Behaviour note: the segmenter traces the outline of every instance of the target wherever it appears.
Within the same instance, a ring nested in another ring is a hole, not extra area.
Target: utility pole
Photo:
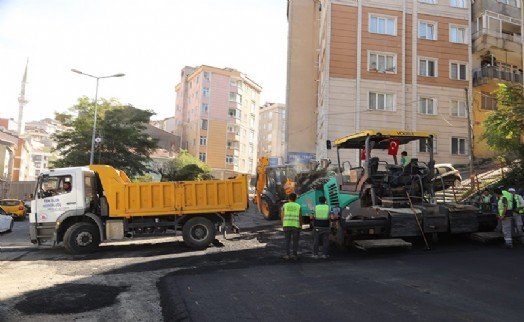
[[[464,90],[465,90],[466,106],[466,111],[468,126],[468,139],[469,143],[470,159],[469,165],[470,169],[470,178],[472,183],[473,183],[474,175],[474,157],[473,142],[474,138],[473,133],[471,115],[471,110],[469,102],[469,98],[468,87],[465,87]]]

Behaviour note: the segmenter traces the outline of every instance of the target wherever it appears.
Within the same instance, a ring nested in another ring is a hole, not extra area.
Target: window
[[[427,59],[420,59],[419,62],[419,76],[436,77],[436,62],[435,60]]]
[[[200,136],[199,144],[202,146],[207,146],[207,137],[205,136]]]
[[[230,109],[228,110],[228,114],[231,118],[232,117],[239,119],[241,118],[241,109],[237,108],[235,109]]]
[[[467,38],[466,37],[466,28],[464,27],[451,26],[450,28],[449,41],[455,43],[466,43]]]
[[[378,16],[371,15],[370,18],[369,28],[369,32],[374,33],[384,34],[391,35],[396,35],[396,19],[392,17],[388,17]]]
[[[237,149],[238,151],[239,146],[239,142],[237,141],[227,141],[227,148],[230,149]]]
[[[226,155],[226,156],[225,160],[226,164],[233,164],[234,158],[232,155]]]
[[[231,102],[235,102],[240,104],[242,101],[242,96],[239,94],[234,92],[230,92],[229,95],[229,101]]]
[[[368,62],[369,60],[368,70],[374,70],[380,72],[395,72],[395,56],[393,55],[375,53],[371,53],[370,52]]]
[[[199,127],[203,130],[207,130],[208,128],[208,120],[206,119],[202,119],[201,122],[201,127]]]
[[[204,153],[200,152],[199,155],[199,160],[203,162],[206,162],[206,153]]]
[[[466,117],[466,104],[464,101],[456,100],[452,100],[451,103],[450,114],[451,116],[460,117]]]
[[[466,139],[464,138],[455,138],[455,137],[451,139],[451,153],[454,155],[465,155],[467,154],[466,143]]]
[[[419,140],[419,152],[423,152],[428,153],[430,152],[430,144],[431,140],[427,138],[424,138]],[[433,138],[433,153],[437,153],[437,142],[436,138]]]
[[[394,96],[393,94],[389,94],[379,93],[370,92],[369,95],[369,107],[367,107],[371,110],[376,110],[393,111],[395,110],[394,103]]]
[[[467,80],[467,66],[466,64],[456,63],[451,63],[450,68],[450,78],[454,80]]]
[[[201,113],[207,113],[208,111],[208,104],[206,103],[202,103],[201,108]]]
[[[449,3],[451,7],[464,8],[466,7],[466,0],[450,0]]]
[[[497,101],[496,97],[488,93],[482,92],[481,95],[482,99],[481,102],[481,109],[484,110],[493,110],[491,111],[497,110]]]
[[[421,97],[419,101],[419,113],[422,114],[435,115],[436,113],[436,99],[434,98]]]
[[[230,86],[232,86],[236,87],[237,85],[237,81],[234,79],[230,79]]]
[[[516,7],[520,7],[520,1],[518,0],[496,0],[500,3],[502,3]]]
[[[436,4],[437,2],[437,0],[419,0],[419,2],[423,3]]]
[[[250,113],[251,112],[253,114],[255,114],[256,110],[256,105],[254,101],[251,101]]]
[[[253,142],[255,138],[254,131],[251,130],[249,133],[249,138],[250,142]]]
[[[203,95],[204,97],[208,97],[209,95],[209,88],[205,87],[203,89]]]
[[[250,128],[254,128],[255,126],[255,116],[252,115],[250,118]]]
[[[203,75],[204,79],[204,80],[209,81],[210,80],[209,73],[210,72],[204,72],[204,77]]]
[[[437,39],[436,35],[437,36],[436,32],[438,29],[435,23],[431,22],[425,22],[421,21],[420,23],[419,21],[419,38],[424,39],[435,40]]]

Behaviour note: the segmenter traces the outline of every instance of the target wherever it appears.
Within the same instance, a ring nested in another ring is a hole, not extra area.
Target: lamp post
[[[76,69],[71,69],[71,71],[79,74],[94,78],[96,79],[96,81],[95,102],[94,100],[95,106],[94,117],[92,135],[91,145],[90,158],[90,164],[91,166],[94,162],[94,154],[95,138],[96,134],[97,116],[97,100],[98,92],[99,80],[103,78],[122,77],[126,75],[122,73],[107,76],[103,76],[99,77],[88,74],[80,71]]]

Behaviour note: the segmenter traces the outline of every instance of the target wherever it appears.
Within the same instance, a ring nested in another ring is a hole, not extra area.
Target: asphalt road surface
[[[462,237],[444,238],[428,252],[419,240],[411,250],[394,250],[369,252],[332,250],[331,258],[324,260],[311,259],[311,237],[309,232],[302,232],[300,247],[301,258],[297,261],[281,260],[283,237],[278,222],[266,222],[252,212],[238,217],[242,232],[217,241],[205,251],[194,251],[184,246],[179,237],[134,241],[108,244],[92,255],[70,256],[61,248],[36,248],[27,241],[27,222],[16,222],[14,233],[0,235],[0,321],[259,321],[522,321],[524,314],[522,290],[524,278],[524,244],[510,250],[501,248],[499,244],[479,244]]]

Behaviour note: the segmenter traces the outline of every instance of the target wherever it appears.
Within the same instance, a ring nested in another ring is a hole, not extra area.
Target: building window
[[[208,104],[206,103],[202,103],[201,108],[201,113],[207,113],[208,111]]]
[[[431,59],[419,59],[419,76],[436,77],[436,61]]]
[[[481,109],[484,110],[490,110],[492,111],[497,110],[497,101],[496,97],[488,93],[482,92],[481,95]]]
[[[255,126],[255,116],[252,115],[250,118],[250,128],[254,128]]]
[[[206,70],[203,75],[204,79],[204,80],[208,81],[210,80],[210,76],[208,71],[207,73]]]
[[[207,137],[205,136],[200,136],[199,144],[202,146],[207,146]]]
[[[518,0],[497,0],[499,3],[503,3],[508,5],[520,8],[520,1]]]
[[[229,95],[229,101],[231,102],[235,102],[241,104],[242,102],[242,96],[239,94],[234,92],[230,92]]]
[[[207,130],[208,128],[208,120],[206,119],[202,119],[201,122],[201,127],[199,127],[203,130]]]
[[[236,87],[237,85],[237,81],[234,79],[230,79],[230,86]]]
[[[255,114],[256,110],[256,105],[254,101],[251,101],[250,112],[253,114]]]
[[[385,54],[373,53],[369,53],[369,59],[368,70],[376,71],[381,72],[395,72],[395,55]]]
[[[436,40],[437,39],[437,35],[436,31],[439,30],[434,22],[426,22],[422,21],[420,22],[419,23],[419,38],[424,39],[432,40]]]
[[[436,4],[437,2],[437,0],[417,0],[422,3]]]
[[[239,142],[237,141],[227,141],[227,148],[232,149],[237,149],[238,151],[239,147]]]
[[[451,103],[450,114],[451,116],[460,117],[466,117],[466,104],[464,101],[456,100],[452,100]]]
[[[234,161],[234,157],[231,155],[226,155],[226,156],[225,160],[226,164],[232,165]]]
[[[457,138],[453,137],[451,140],[451,153],[454,155],[465,155],[467,154],[466,143],[466,139],[464,138]]]
[[[396,35],[396,18],[390,17],[379,16],[371,15],[370,18],[369,28],[369,32],[374,33],[392,35]]]
[[[199,160],[203,162],[206,162],[206,153],[200,152],[199,155]]]
[[[451,7],[464,8],[466,7],[466,0],[450,0],[449,2]]]
[[[467,39],[466,34],[466,28],[464,27],[451,26],[450,28],[449,41],[455,43],[462,43],[462,44],[466,43]]]
[[[419,152],[428,153],[430,152],[430,139],[426,138],[424,138],[419,140]],[[435,138],[433,138],[433,153],[437,153],[437,139]]]
[[[436,99],[434,98],[421,97],[419,101],[419,113],[422,114],[435,115],[436,113]]]
[[[373,110],[395,111],[394,100],[394,95],[392,94],[370,92],[369,95],[369,105],[368,109]]]
[[[466,64],[456,63],[451,63],[450,66],[450,78],[454,80],[467,80],[467,66]]]
[[[203,89],[203,95],[204,97],[208,97],[209,95],[209,88],[205,87]]]
[[[235,117],[233,118],[240,119],[241,117],[241,109],[235,108],[237,109],[229,109],[228,111],[228,115],[231,117]]]

